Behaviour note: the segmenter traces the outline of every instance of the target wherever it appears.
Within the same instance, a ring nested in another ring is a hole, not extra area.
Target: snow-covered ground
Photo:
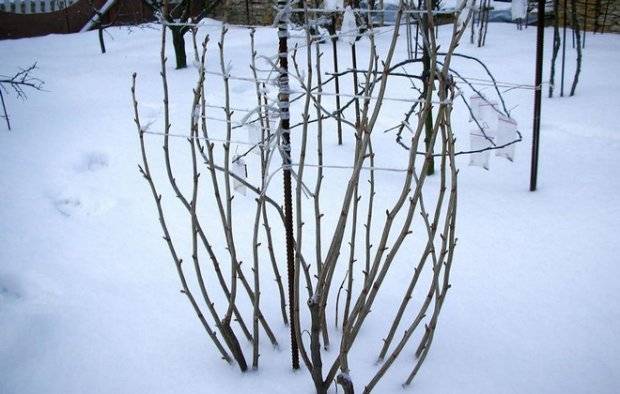
[[[143,120],[160,120],[159,30],[150,28],[114,29],[107,38],[108,54],[100,55],[95,32],[0,41],[0,74],[37,61],[46,92],[32,92],[25,102],[8,95],[7,104],[13,127],[10,133],[0,124],[0,393],[266,393],[313,392],[307,372],[292,373],[288,365],[287,329],[281,323],[274,293],[264,296],[264,307],[281,343],[281,350],[274,350],[263,341],[261,370],[244,375],[220,360],[179,288],[178,278],[160,233],[149,188],[137,171],[139,149],[130,100],[131,72],[138,72],[138,90]],[[467,166],[467,157],[460,157],[458,232],[459,241],[449,293],[431,352],[411,390],[423,393],[585,393],[611,393],[620,390],[620,245],[620,218],[618,160],[620,154],[619,101],[620,40],[616,35],[588,35],[580,84],[575,97],[543,99],[539,185],[537,193],[528,192],[533,91],[515,89],[505,95],[524,137],[513,163],[493,157],[490,171]],[[458,50],[483,58],[499,80],[529,84],[533,83],[535,28],[518,31],[511,25],[491,24],[484,49],[463,42]],[[191,67],[183,71],[169,70],[173,131],[181,132],[187,123],[196,70]],[[351,372],[359,387],[369,380],[386,322],[368,323],[373,335],[365,335]],[[248,30],[232,28],[226,46],[227,58],[232,61],[233,73],[248,70]],[[412,366],[412,355],[406,351],[375,391],[381,393],[397,392]],[[375,148],[382,165],[399,166],[403,154],[386,133]],[[175,204],[159,162],[160,140],[153,135],[148,143],[167,205]],[[466,148],[470,124],[462,104],[456,110],[454,125],[460,147]],[[257,31],[257,47],[261,53],[274,54],[276,31],[265,27]],[[334,134],[325,134],[327,157],[335,163],[341,150],[349,158],[353,142],[337,148]],[[254,95],[252,86],[233,84],[234,105],[252,105]],[[187,179],[187,142],[175,142],[175,163]],[[253,201],[238,199],[238,223],[253,219]],[[454,60],[462,75],[484,78],[481,70],[464,61]],[[186,216],[170,217],[173,232],[189,235]],[[404,107],[393,107],[382,121],[386,129],[399,121]],[[398,176],[385,175],[380,186],[387,192],[398,185]],[[552,31],[546,29],[545,80],[547,80]],[[396,301],[385,301],[374,309],[392,315]],[[215,81],[207,99],[217,103],[223,95]],[[574,54],[569,45],[567,75],[572,76]],[[390,278],[389,287],[405,286],[398,276]],[[390,85],[391,97],[408,92]],[[384,48],[390,34],[382,34],[378,43]],[[281,186],[275,179],[272,194],[277,197]],[[218,34],[217,28],[209,27],[214,42]],[[442,26],[440,38],[447,39],[448,31]],[[219,67],[210,59],[208,69]],[[215,60],[215,48],[207,56]]]

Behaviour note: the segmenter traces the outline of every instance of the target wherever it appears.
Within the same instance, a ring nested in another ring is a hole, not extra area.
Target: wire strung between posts
[[[220,29],[224,26],[227,28],[231,27],[235,28],[246,28],[250,29],[263,28],[272,28],[269,25],[265,26],[261,25],[239,24],[219,23],[215,23],[211,22],[203,21],[197,23],[185,22],[170,22],[162,20],[159,20],[159,23],[166,26],[189,27],[197,28],[198,27],[209,27],[220,28]]]
[[[376,96],[358,95],[343,93],[328,92],[324,91],[322,92],[318,92],[312,93],[312,95],[319,96],[327,96],[346,97],[356,99],[372,100],[376,100],[380,97]],[[392,97],[382,97],[382,100],[387,101],[399,102],[412,103],[424,103],[427,101],[424,99],[404,99]],[[432,104],[452,104],[452,100],[445,100],[443,101],[431,101]],[[288,93],[296,94],[307,93],[303,90],[289,90]]]
[[[542,85],[538,86],[513,82],[499,81],[496,84],[493,80],[480,78],[471,78],[458,76],[460,79],[467,80],[470,85],[485,86],[494,86],[506,88],[526,90],[536,90],[541,89]],[[324,72],[325,75],[334,76],[342,76],[351,73],[365,74],[369,71],[349,68],[341,72],[337,73]],[[420,78],[419,75],[404,73],[397,73],[391,72],[387,75],[391,75],[415,78]],[[374,71],[373,74],[382,74],[382,71]]]
[[[495,86],[499,88],[507,88],[510,90],[537,90],[541,88],[531,85],[509,84],[501,84],[499,83],[495,84],[491,82],[470,82],[471,85],[487,87],[491,87]]]
[[[345,97],[355,99],[372,100],[376,100],[380,97],[369,95],[356,95],[352,94],[321,91],[323,92],[314,92],[310,94],[317,96],[326,96]],[[399,102],[412,103],[423,103],[427,101],[424,99],[407,99],[391,97],[383,97],[380,99],[387,101]],[[306,90],[292,90],[290,89],[286,91],[289,94],[297,94],[304,95],[308,93]],[[431,104],[452,104],[452,100],[445,100],[443,101],[431,101]],[[298,76],[291,72],[286,73],[295,80],[299,80]],[[327,72],[326,75],[330,75]],[[321,84],[325,85],[326,83]]]
[[[353,29],[346,30],[331,34],[310,34],[309,37],[313,39],[321,38],[319,39],[335,38],[358,37],[367,37],[372,35],[375,36],[388,33],[392,31],[394,26],[387,26],[378,31],[373,30],[373,27],[366,25],[361,25]],[[304,35],[289,35],[289,38],[302,39],[307,39],[307,37],[304,33]],[[296,49],[300,49],[309,45],[306,42],[297,46]],[[305,25],[302,28],[306,30],[311,29],[311,26]],[[361,29],[369,29],[362,32]]]
[[[247,122],[249,121],[243,122],[235,121],[231,120],[214,117],[208,116],[209,117],[204,117],[200,117],[205,120],[209,120],[230,124],[238,127],[242,127],[254,122],[255,121]]]
[[[257,143],[238,140],[221,139],[209,137],[199,136],[195,136],[182,134],[159,132],[146,130],[142,130],[142,133],[145,134],[158,135],[171,137],[175,138],[179,138],[199,140],[203,140],[209,142],[219,142],[223,143],[244,145],[251,146],[257,146],[270,147],[269,143]]]
[[[306,167],[316,168],[333,169],[352,169],[356,168],[355,166],[345,165],[334,165],[324,164],[320,165],[318,164],[304,163],[303,166]],[[362,166],[361,170],[373,171],[396,172],[406,172],[410,170],[403,168],[379,167],[377,166]],[[291,163],[290,166],[300,166],[300,163]]]
[[[205,74],[219,76],[232,80],[242,81],[255,83],[257,82],[268,83],[272,83],[276,82],[276,80],[271,78],[259,78],[255,79],[253,78],[236,76],[229,73],[224,74],[220,72],[212,71],[205,70]]]
[[[429,10],[403,10],[395,9],[391,10],[381,9],[377,9],[373,10],[360,8],[350,8],[355,13],[391,13],[396,14],[397,12],[401,12],[404,14],[429,14]],[[334,9],[314,8],[303,9],[305,8],[291,8],[288,10],[292,13],[306,13],[304,12],[329,14],[336,13],[343,13],[347,10],[343,8]],[[444,10],[439,10],[431,11],[430,14],[437,15],[447,14],[447,15],[456,13],[459,11],[455,9],[448,9]]]
[[[237,112],[245,112],[250,113],[255,112],[259,110],[259,108],[265,108],[272,110],[276,110],[275,109],[274,107],[269,105],[261,104],[260,107],[258,105],[257,107],[253,109],[247,108],[240,108],[232,107],[228,108],[232,111]],[[225,105],[204,104],[206,108],[220,109],[224,110],[226,109]],[[218,119],[214,119],[210,117],[207,117],[207,119],[220,120]]]
[[[495,83],[499,86],[500,85],[527,87],[533,89],[540,89],[544,84],[548,84],[549,82],[550,81],[545,81],[540,84],[542,85],[536,85],[522,84],[514,82],[504,81],[494,81],[490,79],[481,78],[469,77],[462,77],[465,79],[472,81],[482,82]]]
[[[318,34],[309,36],[314,39],[319,38],[361,37],[391,32],[396,25],[384,24],[383,28],[377,32],[373,30],[373,26],[360,26],[355,29],[327,35]],[[144,130],[145,134],[159,135],[179,138],[204,140],[210,142],[232,143],[251,147],[248,152],[257,147],[273,148],[272,143],[258,143],[236,140],[232,140],[150,131]],[[179,23],[160,20],[161,24],[167,26],[213,27],[221,29],[230,27],[255,28],[262,26],[253,25],[218,23],[203,21],[196,23]],[[481,86],[493,86],[520,89],[541,89],[541,86],[530,85],[499,81],[494,81],[478,78],[466,78]],[[204,70],[205,74],[218,76],[233,80],[255,83],[277,83],[277,78],[253,78],[237,76],[226,73]],[[317,96],[337,96],[358,99],[375,100],[379,97],[343,93],[327,92],[323,91],[311,93]],[[517,131],[519,138],[500,146],[491,146],[476,150],[462,151],[456,152],[454,156],[477,153],[503,148],[521,141],[521,135]],[[343,13],[345,9],[331,10],[312,8],[289,8],[286,12],[297,13]],[[370,166],[362,166],[361,169],[366,171],[409,172],[410,168],[401,168]],[[356,167],[347,165],[313,164],[305,163],[304,166],[315,168],[338,169],[353,169]],[[388,101],[412,103],[425,103],[426,99],[408,99],[389,97],[383,97],[383,100]],[[373,10],[357,8],[351,10],[356,13],[395,13],[399,10]],[[212,117],[202,117],[211,120],[243,126],[250,124]],[[428,10],[400,10],[403,14],[428,14]],[[269,176],[266,187],[272,176],[282,169],[301,165],[298,163],[291,163],[286,166],[281,166]],[[432,15],[453,14],[459,11],[453,10],[446,10],[432,11]],[[253,112],[257,109],[237,108],[230,108],[234,111]],[[309,94],[304,90],[289,90],[288,94]],[[282,71],[277,68],[268,69],[255,69],[259,72],[267,72]],[[452,99],[443,101],[432,101],[433,104],[452,104]],[[306,39],[308,35],[289,35],[288,38],[301,38]],[[222,106],[207,104],[208,108],[226,109]],[[295,47],[296,51],[308,45],[304,43]],[[429,156],[437,157],[444,156],[444,153],[437,153]],[[429,155],[428,153],[417,151],[417,155]],[[365,32],[360,32],[360,28],[368,28]],[[309,26],[305,25],[301,27],[308,30]],[[261,107],[272,108],[267,105],[261,105]],[[263,126],[258,126],[264,130]]]
[[[175,138],[202,140],[209,142],[231,143],[255,147],[262,147],[273,148],[273,144],[269,143],[254,143],[245,141],[221,139],[208,137],[170,133],[142,130],[143,134],[160,135]],[[504,148],[522,141],[521,137],[502,145],[491,146],[476,150],[460,151],[455,153],[454,156],[477,153]],[[405,168],[370,166],[362,166],[361,170],[372,171],[397,172],[406,172],[410,170]],[[338,169],[354,169],[354,166],[346,165],[335,165],[325,164],[321,165],[317,164],[304,163],[304,166],[315,168]],[[433,157],[439,157],[446,156],[442,152],[430,155]],[[428,152],[416,151],[416,155],[428,155]],[[299,163],[291,163],[290,166],[299,166]],[[276,172],[285,167],[283,165],[274,171]],[[275,133],[272,137],[274,139]]]

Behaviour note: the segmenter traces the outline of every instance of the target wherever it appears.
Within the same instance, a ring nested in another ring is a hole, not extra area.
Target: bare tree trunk
[[[100,45],[101,53],[104,54],[106,53],[106,49],[103,34],[104,30],[102,26],[100,25],[99,24],[98,31],[98,37]]]
[[[576,59],[576,69],[570,93],[570,97],[574,95],[578,83],[580,72],[581,72],[582,56],[581,35],[579,23],[577,16],[577,7],[576,0],[571,0],[572,12],[571,11],[572,21],[572,28],[575,35],[576,41],[577,58]]]
[[[555,86],[555,67],[558,54],[560,49],[561,43],[559,25],[559,0],[553,0],[554,12],[554,23],[553,48],[551,62],[550,78],[549,91],[549,98],[553,97],[553,94]]]
[[[170,30],[172,34],[174,51],[175,52],[176,68],[178,69],[182,69],[187,67],[186,53],[185,47],[185,43],[183,30],[181,26],[171,26]]]

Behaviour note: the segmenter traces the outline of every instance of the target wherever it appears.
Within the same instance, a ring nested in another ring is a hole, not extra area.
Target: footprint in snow
[[[21,293],[20,285],[18,280],[12,276],[8,276],[0,275],[0,304],[11,301],[17,300],[22,298]]]
[[[63,181],[56,185],[57,189],[48,194],[48,198],[57,212],[66,218],[78,216],[97,216],[105,213],[115,206],[116,202],[110,195],[106,182],[108,177],[101,171],[109,167],[109,157],[107,153],[99,151],[83,152],[78,160],[72,167],[72,171],[64,177]]]
[[[54,199],[53,202],[55,208],[62,216],[69,217],[75,214],[76,210],[77,210],[81,207],[81,203],[79,199],[75,198],[62,198],[58,199]]]
[[[78,173],[91,172],[95,172],[101,170],[109,165],[109,159],[107,154],[102,152],[98,152],[90,152],[82,155],[82,157],[79,162],[75,165],[75,169]]]

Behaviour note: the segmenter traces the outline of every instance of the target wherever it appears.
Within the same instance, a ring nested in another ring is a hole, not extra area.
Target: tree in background
[[[192,0],[181,0],[175,4],[171,4],[166,0],[144,0],[144,3],[150,7],[161,19],[167,23],[172,35],[176,64],[177,69],[187,68],[187,60],[185,46],[185,34],[191,30],[191,25],[196,23],[203,19],[221,3],[221,0],[195,0],[195,4],[200,4],[200,11],[196,16],[192,16],[192,12],[195,8],[192,3]]]

